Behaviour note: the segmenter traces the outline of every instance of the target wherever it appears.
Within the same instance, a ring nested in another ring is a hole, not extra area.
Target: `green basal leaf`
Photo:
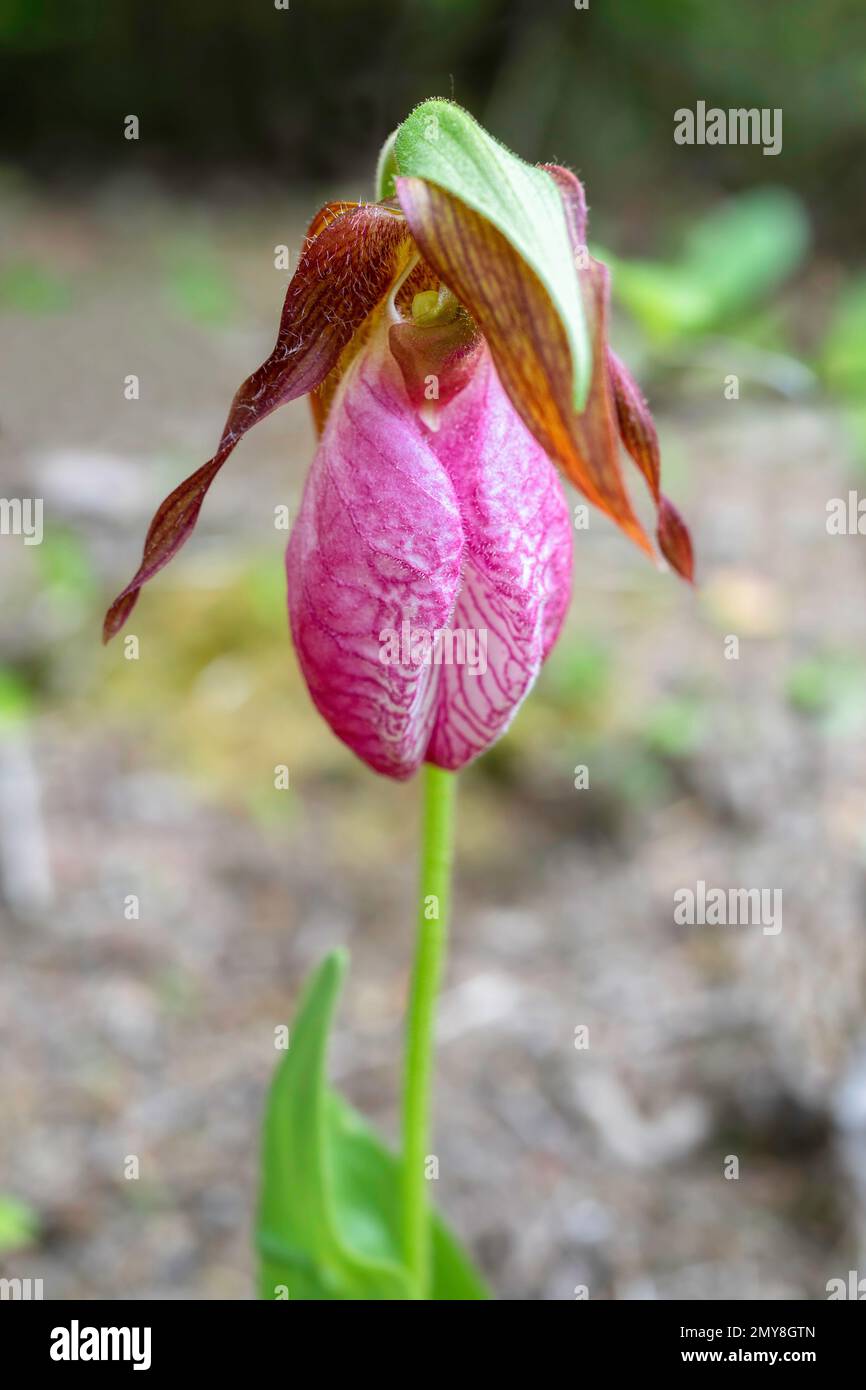
[[[257,1243],[261,1259],[260,1294],[264,1299],[319,1300],[406,1300],[415,1296],[412,1281],[402,1262],[399,1213],[399,1160],[389,1152],[352,1108],[326,1085],[327,1038],[348,961],[344,952],[329,955],[307,987],[291,1037],[291,1045],[276,1074],[266,1109]],[[485,1287],[451,1235],[437,1217],[433,1233],[433,1299],[474,1300],[489,1297]]]
[[[452,102],[435,98],[419,105],[398,129],[391,153],[386,146],[379,164],[385,182],[394,180],[389,161],[395,155],[398,174],[418,177],[442,187],[492,223],[504,235],[542,282],[559,314],[568,337],[573,367],[575,409],[584,410],[591,373],[591,349],[565,213],[555,181],[543,170],[527,164],[488,134],[467,112]]]

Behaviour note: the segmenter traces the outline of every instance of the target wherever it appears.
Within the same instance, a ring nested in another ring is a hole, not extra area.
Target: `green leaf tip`
[[[477,212],[501,232],[545,287],[566,332],[572,361],[574,406],[580,412],[586,404],[592,367],[592,352],[566,214],[555,180],[544,170],[526,163],[483,129],[469,113],[449,99],[433,98],[418,105],[390,139],[380,159],[380,172],[390,188],[395,175],[417,177],[439,186]]]
[[[397,127],[391,134],[383,145],[378,158],[376,174],[376,198],[378,202],[396,197],[395,178],[399,171],[397,164],[395,148],[399,129]]]

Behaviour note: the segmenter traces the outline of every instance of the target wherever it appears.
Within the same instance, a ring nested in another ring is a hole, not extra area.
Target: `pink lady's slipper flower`
[[[314,703],[338,736],[375,770],[402,780],[426,761],[455,771],[488,747],[508,726],[558,636],[571,591],[572,527],[557,469],[648,553],[652,548],[628,500],[619,463],[621,442],[643,473],[658,511],[657,543],[675,570],[691,580],[693,558],[687,529],[660,490],[658,440],[639,388],[607,345],[608,273],[585,252],[585,200],[578,178],[562,167],[529,168],[499,146],[451,103],[430,102],[402,126],[384,174],[387,197],[375,204],[329,203],[313,221],[287,293],[275,349],[237,392],[216,454],[161,504],[148,531],[141,567],[106,614],[106,641],[126,622],[142,586],[171,559],[188,537],[215,476],[246,430],[288,401],[308,393],[320,438],[286,554],[290,621],[296,652]]]

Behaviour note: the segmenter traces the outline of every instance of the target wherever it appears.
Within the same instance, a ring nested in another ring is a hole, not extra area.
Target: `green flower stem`
[[[431,1250],[430,1217],[425,1166],[429,1151],[431,1087],[434,1051],[435,1011],[445,951],[450,902],[457,776],[431,765],[424,765],[424,801],[418,918],[411,990],[407,1020],[403,1110],[402,1225],[405,1262],[414,1279],[417,1298],[428,1298],[431,1280]]]

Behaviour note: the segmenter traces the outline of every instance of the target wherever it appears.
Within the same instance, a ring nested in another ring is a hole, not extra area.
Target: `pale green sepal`
[[[399,175],[422,178],[447,190],[490,222],[502,233],[542,282],[558,312],[566,332],[572,359],[575,409],[584,410],[592,371],[592,352],[562,197],[554,180],[547,172],[524,162],[486,132],[465,110],[450,101],[435,98],[419,105],[397,130],[394,151]]]
[[[395,150],[395,146],[399,128],[394,130],[383,145],[378,158],[376,174],[376,200],[393,199],[396,195],[395,178],[398,171]]]

